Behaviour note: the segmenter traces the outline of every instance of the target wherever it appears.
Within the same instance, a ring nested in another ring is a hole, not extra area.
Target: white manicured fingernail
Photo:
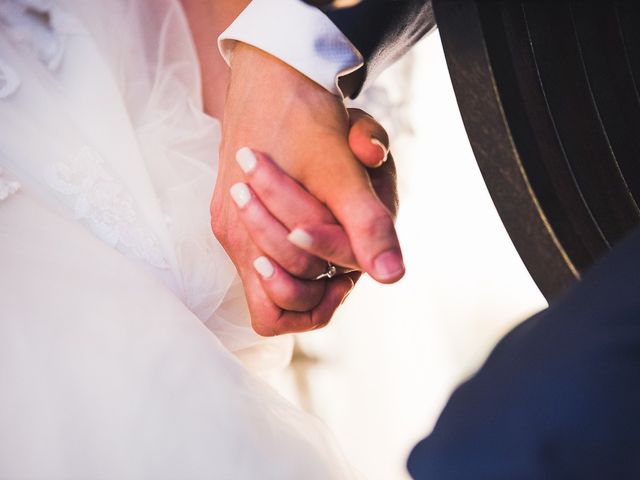
[[[383,158],[381,162],[382,163],[386,162],[388,155],[389,152],[387,148],[381,141],[374,137],[371,138],[371,143],[381,148],[384,154]]]
[[[230,194],[232,198],[236,204],[239,208],[244,208],[248,204],[251,199],[251,194],[246,184],[242,183],[235,183],[230,189]]]
[[[293,244],[303,249],[310,249],[313,243],[313,238],[309,233],[302,229],[297,228],[290,232],[287,238]]]
[[[250,173],[255,167],[257,163],[256,157],[252,150],[247,147],[242,147],[237,151],[236,156],[236,160],[242,170],[246,173]]]
[[[266,257],[262,256],[255,259],[253,263],[254,267],[259,274],[265,279],[271,278],[274,275],[275,271],[274,267],[270,261]]]

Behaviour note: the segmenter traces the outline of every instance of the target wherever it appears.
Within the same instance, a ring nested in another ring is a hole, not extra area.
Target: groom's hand
[[[366,170],[354,156],[348,145],[349,118],[342,101],[276,58],[245,44],[237,43],[231,62],[231,78],[224,112],[219,174],[212,205],[214,231],[233,259],[236,255],[235,248],[228,238],[237,227],[233,209],[229,208],[228,188],[242,178],[234,158],[238,148],[246,146],[268,153],[281,167],[328,207],[339,223],[344,226],[360,268],[380,282],[393,283],[404,275],[402,257],[391,214],[376,195]]]
[[[258,333],[269,335],[319,328],[327,323],[353,285],[348,277],[329,286],[322,298],[300,292],[296,299],[297,314],[280,310],[265,296],[252,263],[261,254],[242,225],[229,195],[229,187],[244,178],[234,158],[238,148],[247,145],[270,152],[280,164],[330,207],[337,218],[343,220],[359,252],[361,268],[370,270],[377,253],[389,251],[398,258],[399,274],[379,275],[378,279],[389,282],[401,277],[404,270],[391,216],[372,190],[367,172],[352,155],[347,143],[348,117],[341,102],[287,66],[259,51],[246,47],[237,49],[233,64],[234,70],[224,118],[219,173],[212,203],[212,225],[214,232],[234,262],[244,283],[255,328]],[[357,121],[349,138],[360,160],[367,166],[378,166],[387,153],[388,140],[384,131],[372,121]],[[305,220],[318,224],[334,222],[335,218],[329,214],[315,218],[311,211]],[[371,144],[369,135],[383,142],[382,148],[376,143]]]

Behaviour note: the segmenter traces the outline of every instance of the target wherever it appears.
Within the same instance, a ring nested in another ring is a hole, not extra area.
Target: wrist
[[[340,97],[344,96],[338,85],[342,77],[348,76],[347,85],[358,78],[351,74],[361,68],[363,64],[362,56],[336,26],[317,8],[298,0],[254,0],[220,36],[218,42],[221,54],[229,62],[230,51],[235,49],[234,43],[239,41],[256,47],[276,57],[331,93]]]
[[[346,111],[342,98],[335,96],[300,72],[278,58],[258,48],[243,42],[236,42],[233,51],[231,61],[231,83],[230,94],[239,91],[255,93],[252,97],[269,104],[273,112],[297,116],[305,112],[309,115],[320,115],[328,109],[333,110],[337,109]]]

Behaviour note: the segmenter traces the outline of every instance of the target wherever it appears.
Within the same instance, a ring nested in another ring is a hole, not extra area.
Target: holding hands
[[[268,336],[317,329],[327,324],[363,271],[382,283],[396,282],[405,272],[393,223],[397,209],[394,163],[388,156],[388,137],[380,125],[362,111],[345,109],[341,100],[268,54],[244,44],[238,44],[233,55],[231,77],[224,114],[219,174],[212,203],[212,226],[215,234],[235,263],[244,285],[254,328],[259,334]],[[332,265],[339,266],[334,277]]]

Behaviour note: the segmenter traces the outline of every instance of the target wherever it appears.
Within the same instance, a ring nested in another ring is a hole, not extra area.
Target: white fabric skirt
[[[110,0],[105,2],[28,0],[0,0],[0,478],[37,479],[325,479],[353,477],[322,424],[290,405],[254,376],[253,370],[285,364],[290,357],[290,339],[265,340],[253,334],[236,271],[210,230],[209,202],[216,177],[219,124],[202,112],[199,68],[186,20],[177,0]]]

